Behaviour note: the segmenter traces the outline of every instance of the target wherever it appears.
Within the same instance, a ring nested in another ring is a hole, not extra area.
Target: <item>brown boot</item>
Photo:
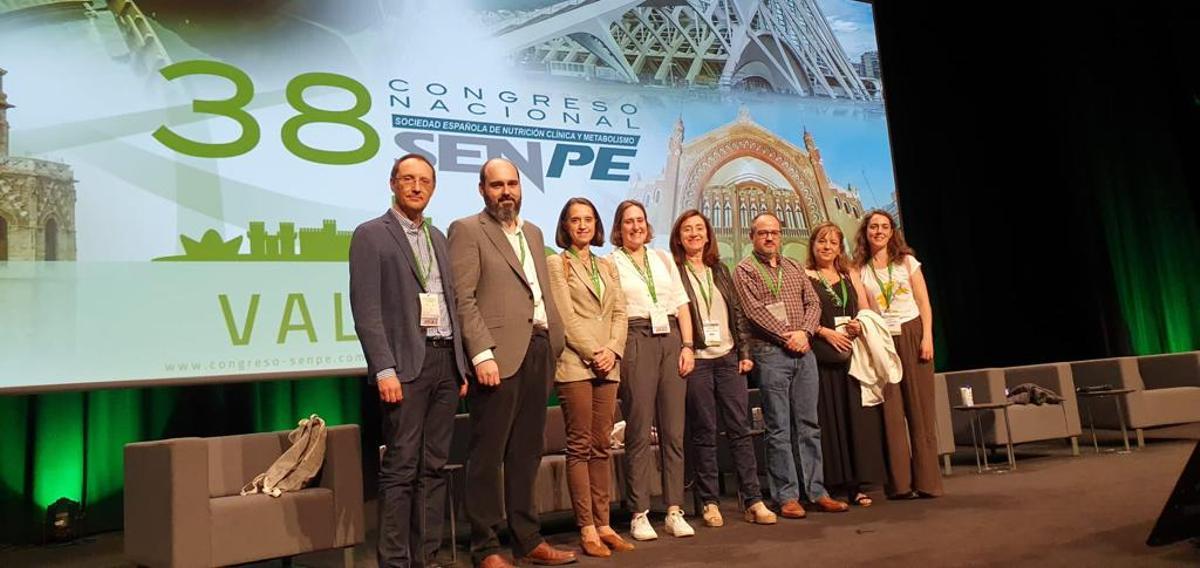
[[[625,552],[634,550],[635,546],[622,538],[617,533],[612,533],[610,534],[600,534],[599,538],[604,544],[613,550],[619,552]]]
[[[849,506],[846,502],[834,499],[826,495],[819,498],[813,503],[820,512],[845,512],[849,510]]]
[[[782,503],[780,510],[780,515],[786,518],[795,519],[802,519],[806,517],[807,513],[797,500],[790,500]]]
[[[520,562],[523,564],[533,563],[532,564],[553,566],[573,563],[577,561],[577,557],[573,552],[556,549],[545,542],[544,541],[522,558]]]

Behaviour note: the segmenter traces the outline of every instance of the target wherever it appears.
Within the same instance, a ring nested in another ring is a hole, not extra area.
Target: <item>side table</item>
[[[955,405],[952,410],[968,412],[971,428],[973,449],[975,453],[977,472],[992,471],[999,473],[1016,470],[1016,463],[1009,420],[1008,407],[1012,406],[1011,402],[1006,401],[991,403],[982,403],[971,405]],[[993,468],[988,464],[985,443],[983,439],[984,433],[980,416],[981,411],[988,411],[1001,409],[1006,433],[1006,442],[1008,461],[1008,469]],[[978,424],[978,436],[976,432],[976,424]],[[982,465],[980,459],[982,455]]]
[[[1101,453],[1097,442],[1096,430],[1091,405],[1092,399],[1108,396],[1112,398],[1116,406],[1118,420],[1121,430],[1124,449],[1115,452],[1121,454],[1131,454],[1131,448],[1129,443],[1123,408],[1121,401],[1122,395],[1136,391],[1132,388],[1117,388],[1112,389],[1085,391],[1077,391],[1077,396],[1085,405],[1094,448],[1097,454]]]

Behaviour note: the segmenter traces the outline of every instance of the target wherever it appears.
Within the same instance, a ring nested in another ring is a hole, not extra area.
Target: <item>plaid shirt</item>
[[[743,259],[737,266],[735,272],[736,288],[746,317],[750,320],[756,339],[782,345],[788,343],[784,333],[803,330],[813,336],[818,326],[821,312],[820,300],[803,269],[796,261],[780,256],[779,261],[782,271],[782,280],[779,299],[775,297],[764,278],[758,263],[753,256]],[[780,300],[784,302],[788,320],[786,324],[772,315],[766,306]],[[764,258],[761,263],[773,277],[776,273]]]

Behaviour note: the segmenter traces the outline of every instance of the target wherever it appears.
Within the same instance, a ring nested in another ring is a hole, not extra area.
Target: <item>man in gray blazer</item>
[[[512,535],[514,558],[548,566],[575,562],[575,554],[550,547],[540,535],[540,524],[534,500],[534,489],[542,452],[547,400],[556,362],[565,345],[563,326],[550,291],[542,230],[520,218],[521,192],[519,173],[511,161],[491,158],[480,169],[479,190],[486,204],[484,212],[455,221],[449,228],[449,244],[456,284],[457,302],[464,343],[474,369],[469,398],[472,430],[467,468],[467,512],[472,528],[472,561],[485,568],[511,566],[501,554],[497,534],[505,517]]]
[[[378,388],[381,406],[383,443],[387,446],[380,465],[378,566],[425,566],[436,554],[440,544],[445,486],[440,470],[448,458],[458,397],[465,395],[467,366],[460,323],[455,308],[455,293],[445,235],[422,216],[436,185],[436,173],[429,161],[421,155],[409,154],[395,161],[390,180],[395,206],[378,218],[363,223],[355,230],[350,247],[350,299],[357,333],[368,365],[368,380]]]

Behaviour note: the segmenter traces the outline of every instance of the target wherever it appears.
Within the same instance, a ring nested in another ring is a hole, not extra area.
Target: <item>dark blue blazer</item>
[[[420,307],[418,295],[422,290],[417,274],[419,269],[415,254],[394,214],[390,211],[357,227],[351,240],[349,261],[351,306],[355,324],[355,329],[367,361],[368,381],[373,383],[378,372],[394,367],[401,383],[412,382],[422,370],[426,345],[426,330],[419,325]],[[446,239],[442,232],[430,224],[430,234],[450,318],[459,381],[465,381],[467,366],[455,296],[454,282]]]

